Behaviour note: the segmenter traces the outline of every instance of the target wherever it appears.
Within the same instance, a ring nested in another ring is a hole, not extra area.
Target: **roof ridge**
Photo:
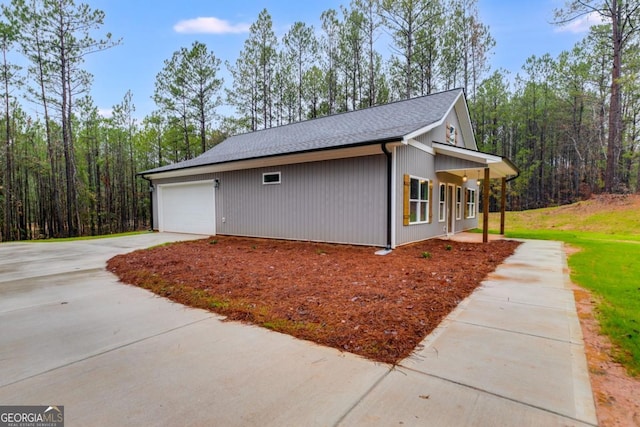
[[[238,137],[239,136],[260,133],[276,129],[281,129],[287,127],[320,120],[325,119],[342,116],[348,114],[373,110],[381,107],[392,106],[396,104],[402,103],[445,94],[451,92],[465,90],[461,87],[458,87],[443,91],[414,97],[405,99],[400,99],[383,104],[379,104],[354,110],[349,110],[303,120],[286,123],[281,125],[244,132],[229,136],[228,138]]]

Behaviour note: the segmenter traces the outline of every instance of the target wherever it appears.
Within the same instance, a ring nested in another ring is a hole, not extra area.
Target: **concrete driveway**
[[[194,239],[199,236],[158,233],[105,239],[57,243],[12,243],[0,245],[0,404],[64,404],[67,426],[134,425],[332,425],[353,405],[353,396],[362,396],[390,368],[374,364],[360,358],[262,329],[234,323],[224,323],[211,313],[184,307],[140,289],[119,283],[115,277],[104,270],[105,261],[114,255],[174,240]]]
[[[592,425],[596,423],[578,327],[570,293],[552,291],[546,284],[538,295],[533,286],[525,286],[519,303],[512,293],[516,287],[502,287],[494,279],[485,290],[493,294],[474,300],[474,295],[424,343],[423,350],[396,368],[259,328],[221,320],[209,312],[184,307],[140,289],[120,283],[103,268],[106,260],[114,255],[170,241],[193,239],[200,236],[152,233],[133,236],[59,243],[9,243],[0,245],[0,405],[65,405],[66,426],[141,425],[251,426],[414,425]],[[541,248],[542,255],[528,274],[557,274],[538,268],[540,262],[556,262],[558,245]],[[508,335],[509,323],[496,317],[501,310],[517,320],[514,334]],[[474,353],[475,338],[492,351]],[[482,333],[469,334],[464,328],[477,324]],[[547,317],[542,330],[536,309]],[[515,268],[522,268],[522,260],[514,259]],[[535,304],[525,301],[534,292]],[[462,348],[459,333],[467,334]],[[487,365],[499,374],[488,375]],[[491,343],[498,336],[497,348]],[[546,385],[545,372],[551,377]]]

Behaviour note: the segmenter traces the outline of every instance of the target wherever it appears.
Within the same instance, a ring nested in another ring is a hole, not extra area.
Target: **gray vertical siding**
[[[444,235],[446,222],[438,222],[438,191],[440,183],[451,184],[464,188],[476,188],[475,177],[470,176],[468,182],[463,184],[461,178],[447,173],[435,173],[436,167],[436,161],[441,155],[435,156],[411,146],[404,146],[396,148],[395,204],[396,214],[395,235],[396,246]],[[431,224],[416,224],[405,226],[402,221],[403,209],[403,174],[407,174],[431,180],[433,184],[433,193],[430,201],[432,216]],[[477,219],[466,219],[463,214],[461,220],[456,220],[454,211],[455,233],[477,227]],[[428,141],[428,137],[423,137],[424,141]],[[440,159],[437,164],[440,165]]]
[[[396,149],[396,195],[395,199],[396,215],[396,245],[400,245],[411,242],[418,241],[441,235],[443,234],[442,225],[437,220],[437,206],[433,206],[433,200],[430,201],[433,218],[432,222],[428,224],[403,225],[403,208],[404,204],[403,181],[404,174],[432,180],[434,185],[433,198],[437,196],[437,182],[434,171],[434,156],[430,154],[411,146],[403,146]]]
[[[242,235],[361,244],[385,245],[385,195],[386,189],[384,156],[379,155],[336,160],[230,172],[226,173],[220,183],[220,199],[224,201],[219,213],[224,219],[218,217],[218,229],[221,234]],[[281,184],[262,185],[262,172],[281,172]]]
[[[354,158],[224,172],[155,180],[154,184],[160,184],[219,179],[220,185],[216,192],[216,230],[220,234],[386,246],[386,166],[384,154]],[[463,184],[460,177],[445,173],[435,173],[435,169],[454,169],[478,167],[478,164],[442,155],[435,156],[411,146],[399,146],[395,152],[395,244],[399,245],[444,235],[446,222],[438,222],[438,184],[443,183],[474,189],[479,193],[475,182],[477,177],[470,173],[468,182]],[[403,226],[403,177],[405,173],[431,180],[433,184],[433,196],[431,200],[432,223]],[[478,217],[467,219],[463,216],[461,220],[454,219],[456,232],[478,227]],[[262,185],[262,173],[281,171],[281,184]],[[154,208],[154,225],[158,226],[157,205],[157,190],[152,193]],[[430,138],[428,134],[418,139],[427,142]]]
[[[429,139],[433,137],[433,132],[428,132],[417,136],[415,139],[416,140],[428,146],[431,146],[432,141]]]
[[[386,164],[384,155],[375,155],[343,159],[218,173],[160,180],[156,180],[155,184],[182,182],[218,178],[221,184],[216,191],[216,230],[221,234],[359,244],[381,246],[386,245]],[[262,173],[281,171],[281,184],[262,185]],[[154,218],[157,218],[157,204],[154,200]]]
[[[466,160],[440,154],[436,157],[435,164],[435,170],[444,170],[451,169],[455,170],[484,168],[487,165]],[[477,175],[473,175],[474,180],[477,179]],[[472,177],[469,175],[470,179]]]
[[[457,232],[479,227],[478,226],[478,216],[479,198],[480,192],[479,188],[476,184],[478,177],[483,178],[483,172],[479,177],[477,171],[468,171],[468,180],[465,184],[459,177],[442,172],[437,174],[439,178],[462,187],[463,194],[462,207],[463,214],[461,220],[457,220],[455,230]],[[472,169],[484,168],[486,165],[466,160],[444,155],[438,155],[435,160],[435,166],[436,170],[443,170],[447,169],[458,170],[467,168]],[[464,214],[465,206],[465,188],[476,189],[476,214],[475,218],[465,218]]]

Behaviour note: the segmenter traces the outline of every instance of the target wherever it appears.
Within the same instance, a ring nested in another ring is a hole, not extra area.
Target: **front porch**
[[[482,242],[489,242],[488,226],[490,197],[490,180],[495,179],[501,180],[500,207],[500,236],[505,234],[506,183],[518,177],[520,171],[510,160],[504,157],[440,143],[433,142],[433,147],[436,154],[436,173],[445,173],[460,177],[464,183],[469,179],[476,179],[482,195],[482,208],[483,212],[482,231]]]

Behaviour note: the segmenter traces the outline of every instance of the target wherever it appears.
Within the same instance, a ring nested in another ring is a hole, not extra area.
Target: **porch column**
[[[488,167],[484,169],[483,194],[483,243],[488,243],[488,231],[489,209],[490,175],[490,171]]]
[[[500,235],[504,235],[505,231],[505,216],[506,194],[506,177],[503,177],[501,181],[501,206],[500,229]]]

